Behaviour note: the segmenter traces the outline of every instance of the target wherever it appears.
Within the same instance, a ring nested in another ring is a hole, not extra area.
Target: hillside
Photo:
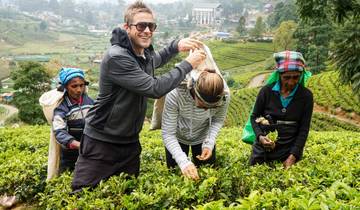
[[[332,113],[336,111],[334,110],[339,107],[347,112],[349,120],[352,116],[356,116],[350,112],[357,113],[358,108],[360,103],[357,98],[353,96],[349,86],[342,86],[336,81],[337,75],[334,71],[330,71],[316,75],[310,78],[308,87],[311,89],[314,95],[314,99],[315,103],[331,108],[333,111],[330,110],[324,113]],[[251,109],[255,101],[259,88],[245,88],[243,89],[233,91],[226,122],[226,126],[243,126],[248,118]],[[335,131],[348,130],[360,132],[360,127],[331,117],[323,113],[320,113],[315,110],[312,118],[311,129],[319,131]],[[357,119],[355,119],[357,123]]]
[[[313,76],[309,81],[309,87],[313,92],[316,103],[320,105],[328,108],[334,111],[338,108],[347,112],[353,112],[360,115],[360,100],[352,92],[350,86],[346,85],[341,85],[339,81],[339,77],[337,72],[333,71],[328,71],[330,72],[326,72]]]
[[[75,23],[68,25],[64,23],[60,20],[56,22],[45,22],[38,18],[26,14],[0,8],[0,57],[3,57],[0,61],[0,79],[8,77],[9,73],[8,61],[18,61],[31,60],[45,63],[50,60],[54,60],[64,66],[79,66],[86,69],[97,67],[92,60],[99,59],[109,44],[109,37],[100,36],[88,32],[86,25],[76,27]],[[51,71],[59,71],[57,69]]]
[[[272,43],[257,43],[251,42],[243,43],[237,42],[239,43],[230,43],[219,41],[213,41],[207,44],[212,52],[214,59],[217,63],[218,67],[223,71],[236,71],[238,68],[263,61],[273,54]]]
[[[265,208],[308,209],[355,209],[360,208],[359,177],[360,166],[356,155],[360,153],[358,133],[345,131],[339,132],[311,132],[306,147],[303,160],[289,170],[283,170],[280,162],[270,167],[264,165],[253,167],[248,167],[248,159],[250,155],[250,146],[240,142],[239,138],[241,134],[240,130],[236,128],[226,128],[222,130],[217,142],[217,162],[215,168],[203,167],[200,170],[201,179],[196,183],[183,178],[178,170],[172,172],[167,170],[165,162],[165,155],[159,131],[148,131],[148,124],[141,134],[141,142],[143,149],[141,157],[141,175],[136,179],[125,179],[123,175],[113,177],[92,191],[85,191],[80,197],[69,195],[70,191],[71,174],[68,173],[46,184],[44,180],[46,176],[47,150],[49,126],[26,126],[15,129],[0,129],[0,194],[16,195],[23,202],[32,204],[34,208],[61,209],[91,209],[95,208],[106,209],[179,209],[189,208],[208,209],[217,209],[231,205],[231,209],[261,209]]]
[[[10,10],[9,11],[4,9],[0,8],[0,38],[1,42],[6,44],[18,46],[22,45],[27,42],[36,40],[40,41],[41,40],[45,41],[54,39],[56,35],[55,33],[47,33],[46,28],[40,27],[41,21]]]

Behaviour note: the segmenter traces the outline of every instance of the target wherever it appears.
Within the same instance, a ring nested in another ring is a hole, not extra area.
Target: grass
[[[223,71],[233,70],[237,68],[264,61],[273,53],[272,48],[272,44],[268,43],[227,43],[219,41],[214,41],[207,43],[212,52],[214,59],[217,63],[218,67]]]

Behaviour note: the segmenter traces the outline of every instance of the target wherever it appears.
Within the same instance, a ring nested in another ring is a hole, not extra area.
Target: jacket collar
[[[137,57],[141,58],[141,56],[137,56],[132,46],[132,44],[128,35],[127,32],[119,27],[116,27],[112,32],[112,38],[110,39],[111,45],[117,45],[127,49],[134,55]],[[154,51],[154,49],[152,45],[151,45],[147,48],[145,48],[144,52],[146,59],[150,58],[151,55]]]
[[[69,107],[76,105],[78,105],[77,103],[73,103],[73,101],[69,96],[67,92],[66,92],[64,96],[64,98],[66,102]],[[84,93],[81,97],[81,104],[82,104],[85,98],[84,99],[85,94]]]

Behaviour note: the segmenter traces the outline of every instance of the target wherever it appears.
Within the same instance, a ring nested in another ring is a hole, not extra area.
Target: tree
[[[239,20],[238,25],[236,29],[237,32],[242,36],[246,34],[246,27],[245,29],[246,22],[246,18],[243,16],[241,16]]]
[[[356,0],[327,0],[317,1],[297,0],[297,4],[299,8],[299,13],[302,20],[306,22],[316,19],[319,15],[324,16],[325,13],[329,16],[332,23],[337,25],[334,41],[334,43],[331,48],[332,52],[331,59],[332,63],[336,65],[340,75],[340,81],[344,84],[352,84],[353,92],[360,97],[360,55],[359,51],[360,47],[360,19],[359,21],[360,13],[360,1]]]
[[[308,65],[309,69],[314,73],[318,73],[326,69],[326,63],[325,63],[328,59],[330,48],[330,43],[332,39],[333,33],[333,25],[331,21],[331,17],[329,15],[329,9],[323,5],[318,7],[314,8],[313,12],[317,13],[311,18],[306,18],[301,16],[301,20],[298,29],[300,31],[296,31],[294,35],[298,40],[297,44],[298,48],[303,53]],[[297,4],[301,15],[302,11],[304,5],[300,5],[298,0]],[[308,3],[304,3],[307,8]]]
[[[304,56],[307,63],[308,68],[315,74],[320,72],[326,69],[326,62],[328,59],[330,48],[330,43],[332,39],[333,29],[332,25],[329,22],[328,18],[324,19],[319,17],[319,18],[312,20],[307,22],[301,21],[294,35],[297,40],[297,50],[301,52]]]
[[[56,77],[59,71],[63,66],[63,65],[60,60],[56,59],[52,59],[44,65],[47,73],[48,74],[53,78]],[[91,60],[93,60],[92,58]]]
[[[332,63],[336,66],[340,74],[340,81],[344,84],[351,84],[354,93],[356,93],[360,98],[360,54],[359,56],[360,48],[360,23],[359,18],[355,20],[346,22],[343,26],[339,26],[335,35],[334,45],[332,47],[332,54],[331,58]]]
[[[41,21],[39,25],[40,30],[42,31],[46,31],[48,27],[48,25],[46,21]]]
[[[292,20],[295,22],[298,22],[298,15],[295,11],[297,10],[296,4],[291,0],[292,1],[280,2],[275,6],[274,11],[272,14],[270,14],[267,20],[268,25],[272,28],[275,28],[279,26],[282,22]]]
[[[250,33],[251,36],[257,38],[261,38],[263,33],[264,33],[265,29],[265,23],[264,25],[263,20],[261,16],[259,16],[256,20],[256,21],[254,29],[251,30]]]
[[[297,27],[297,24],[293,21],[284,21],[286,22],[282,22],[279,27],[276,31],[275,33],[273,42],[275,51],[282,50],[290,50],[294,48],[295,42],[293,35]]]
[[[320,15],[324,15],[324,12],[330,16],[338,23],[343,23],[346,19],[350,19],[354,20],[360,16],[360,2],[357,0],[329,0],[315,1],[301,0],[297,0],[296,4],[298,5],[300,17],[304,20],[314,19]]]
[[[14,88],[16,91],[14,95],[14,102],[15,106],[19,109],[19,118],[23,121],[30,124],[41,124],[46,122],[40,106],[38,100],[42,93],[49,90],[50,80],[50,76],[46,72],[45,68],[41,64],[37,62],[27,61],[19,64],[19,68],[11,72],[11,77],[14,82]]]

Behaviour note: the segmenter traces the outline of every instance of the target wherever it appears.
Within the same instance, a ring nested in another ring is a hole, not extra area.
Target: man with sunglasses
[[[95,187],[100,181],[121,173],[137,176],[139,175],[141,146],[139,140],[139,134],[142,128],[146,111],[147,97],[159,98],[178,86],[188,72],[195,68],[204,60],[206,56],[203,50],[198,50],[203,43],[189,38],[174,41],[167,47],[157,52],[153,50],[151,43],[154,32],[157,26],[152,12],[142,1],[137,1],[128,7],[125,13],[125,20],[124,29],[117,28],[112,31],[111,46],[104,55],[100,68],[99,93],[93,108],[88,113],[83,137],[81,143],[80,154],[76,164],[72,186],[74,192],[79,191],[84,187]],[[154,78],[154,69],[160,67],[165,64],[179,52],[190,51],[194,51],[172,70],[165,74]]]
[[[302,158],[303,151],[309,131],[313,108],[313,96],[310,90],[305,87],[305,82],[310,77],[311,73],[305,70],[305,62],[301,53],[293,51],[285,51],[273,54],[277,65],[276,71],[271,75],[269,84],[263,87],[260,91],[256,99],[255,105],[251,117],[251,123],[256,135],[256,140],[252,147],[253,151],[250,160],[251,165],[274,161],[282,161],[285,170]],[[276,142],[267,137],[268,132],[276,130],[278,134]],[[266,123],[262,120],[259,118],[265,118]]]
[[[229,90],[226,83],[220,75],[214,71],[208,70],[203,70],[198,77],[194,75],[190,78],[192,82],[190,89],[186,86],[180,86],[172,91],[166,96],[162,121],[162,134],[165,147],[166,156],[166,160],[168,168],[173,168],[178,164],[184,176],[194,180],[200,179],[196,167],[205,164],[214,164],[216,157],[216,151],[215,147],[216,137],[220,129],[223,125],[230,99]],[[188,154],[191,147],[192,161],[188,159]]]

